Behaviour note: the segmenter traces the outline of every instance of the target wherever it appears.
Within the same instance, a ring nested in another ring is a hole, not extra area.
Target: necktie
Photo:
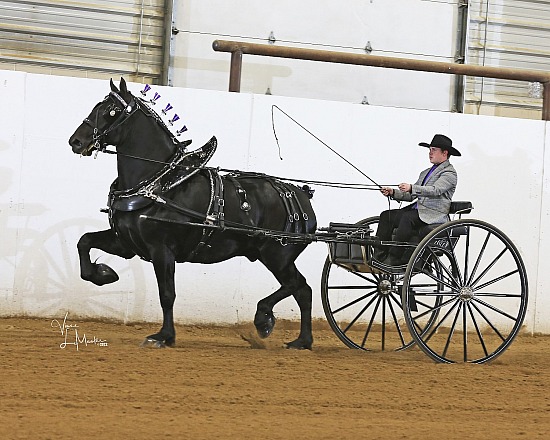
[[[422,184],[423,185],[425,184],[433,172],[437,167],[439,165],[433,165],[427,174],[424,178]]]

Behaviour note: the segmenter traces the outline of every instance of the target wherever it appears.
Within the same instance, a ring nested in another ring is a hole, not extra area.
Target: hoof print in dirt
[[[255,349],[266,349],[267,347],[265,343],[260,339],[259,339],[252,333],[247,336],[246,336],[242,334],[240,336],[243,340],[250,344],[250,348]]]

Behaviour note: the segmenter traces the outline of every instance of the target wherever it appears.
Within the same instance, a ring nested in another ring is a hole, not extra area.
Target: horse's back
[[[310,201],[309,194],[300,187],[266,176],[248,177],[244,176],[236,180],[238,184],[246,193],[246,197],[250,210],[245,212],[242,208],[243,195],[239,195],[239,188],[230,180],[227,184],[226,198],[229,213],[257,227],[273,230],[290,230],[295,232],[310,233],[316,230],[316,217]]]

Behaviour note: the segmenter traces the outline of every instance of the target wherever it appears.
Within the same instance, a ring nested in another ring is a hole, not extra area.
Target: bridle
[[[95,124],[87,118],[82,121],[93,129],[92,142],[92,146],[89,151],[95,150],[105,152],[108,143],[105,139],[110,132],[123,125],[137,110],[141,108],[138,101],[132,96],[131,102],[126,102],[120,95],[115,92],[111,91],[100,104],[102,104],[111,98],[114,104],[108,108],[110,117],[114,117],[119,111],[120,113],[116,119],[106,128],[101,132],[99,132],[99,108],[96,114],[96,119]],[[122,110],[115,104],[121,104],[123,108]]]
[[[139,110],[146,116],[154,119],[157,124],[169,135],[174,145],[178,148],[184,148],[191,142],[182,142],[176,138],[158,114],[150,108],[146,101],[139,97],[137,98],[132,95],[130,102],[126,102],[118,93],[111,91],[99,105],[103,104],[110,99],[113,101],[113,105],[108,108],[111,117],[116,116],[116,113],[120,112],[119,116],[106,128],[100,133],[98,128],[99,116],[99,111],[97,111],[95,125],[87,117],[82,122],[93,128],[92,145],[87,151],[105,152],[113,154],[121,154],[105,149],[109,144],[106,140],[106,136],[112,131],[126,123],[130,117]],[[121,110],[117,104],[121,104],[124,110]]]

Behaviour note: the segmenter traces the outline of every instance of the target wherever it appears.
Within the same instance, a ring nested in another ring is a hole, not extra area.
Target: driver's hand
[[[392,188],[386,187],[382,187],[380,190],[383,195],[387,197],[393,195],[394,190]]]
[[[411,192],[411,189],[412,185],[408,183],[400,183],[398,186],[399,189],[404,192]]]

